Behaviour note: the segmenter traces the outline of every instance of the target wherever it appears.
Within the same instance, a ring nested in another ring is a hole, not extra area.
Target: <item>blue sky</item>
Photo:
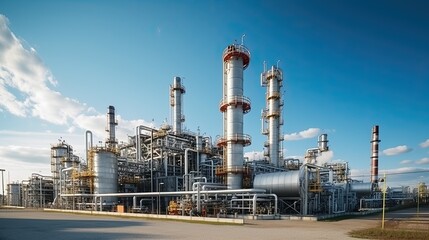
[[[420,181],[429,182],[429,43],[429,18],[426,12],[429,6],[426,1],[166,1],[1,1],[0,70],[0,167],[8,171],[7,181],[25,180],[33,171],[50,175],[49,147],[61,137],[74,146],[78,155],[83,156],[84,130],[93,130],[99,140],[104,140],[105,113],[109,105],[115,105],[119,120],[118,137],[125,142],[127,134],[133,134],[135,125],[170,123],[169,88],[174,76],[181,76],[187,91],[184,98],[185,127],[194,132],[199,128],[201,132],[214,138],[222,132],[222,117],[218,107],[222,92],[222,52],[228,44],[240,41],[245,33],[244,43],[251,52],[250,64],[244,75],[244,93],[252,102],[252,111],[245,116],[245,133],[252,135],[252,145],[244,149],[250,156],[261,152],[266,138],[260,134],[261,125],[260,112],[265,106],[265,89],[259,86],[264,60],[270,67],[278,62],[284,73],[284,112],[285,156],[303,157],[306,149],[316,146],[318,133],[328,133],[331,150],[325,157],[332,161],[348,161],[354,176],[369,181],[371,127],[380,124],[380,173],[391,173],[392,185],[415,185]],[[419,171],[414,174],[395,174]]]

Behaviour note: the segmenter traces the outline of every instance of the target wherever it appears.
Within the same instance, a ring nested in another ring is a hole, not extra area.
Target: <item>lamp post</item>
[[[1,202],[3,206],[4,204],[4,183],[3,172],[6,170],[4,169],[0,169],[0,170],[2,173],[2,201]]]
[[[384,184],[383,189],[383,200],[382,217],[382,230],[384,230],[385,214],[385,206],[386,190],[387,190],[386,187],[386,173],[384,173],[384,177],[383,180]]]
[[[158,215],[160,215],[160,207],[161,209],[160,196],[161,186],[165,184],[163,183],[159,183],[158,188]]]
[[[417,218],[419,218],[419,205],[420,191],[420,184],[419,182],[417,189]]]
[[[40,205],[39,203],[41,209],[42,207],[42,195],[43,197],[42,192],[42,177],[40,176],[39,180],[40,178],[40,183],[39,181],[40,185],[39,188],[40,186]]]

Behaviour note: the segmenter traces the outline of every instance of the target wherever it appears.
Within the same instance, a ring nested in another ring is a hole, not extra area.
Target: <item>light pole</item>
[[[158,215],[160,215],[160,207],[161,209],[160,196],[161,186],[165,184],[163,183],[159,183],[158,188]]]
[[[419,218],[419,205],[420,191],[420,184],[419,182],[417,189],[417,218]]]
[[[0,169],[0,170],[2,173],[2,205],[4,205],[4,183],[3,172],[6,170],[4,169]]]
[[[385,206],[386,190],[387,190],[386,187],[386,173],[384,173],[384,177],[383,180],[384,184],[382,185],[384,185],[383,190],[383,201],[382,216],[382,230],[384,230],[385,214]]]
[[[42,192],[42,177],[40,176],[39,180],[40,178],[40,183],[39,181],[40,185],[40,205],[39,203],[41,209],[42,207],[42,195],[43,197]]]

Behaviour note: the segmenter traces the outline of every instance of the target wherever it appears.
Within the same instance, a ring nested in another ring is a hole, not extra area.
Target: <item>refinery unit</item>
[[[51,146],[51,176],[33,175],[26,181],[8,184],[8,204],[13,206],[38,207],[79,210],[133,212],[160,214],[224,217],[248,216],[256,218],[272,217],[277,218],[282,215],[328,215],[378,209],[382,207],[383,185],[379,185],[378,162],[379,126],[373,126],[371,138],[371,182],[351,180],[348,162],[336,162],[320,163],[318,159],[322,153],[329,150],[327,134],[321,134],[314,146],[306,151],[304,160],[283,157],[282,111],[284,103],[282,94],[283,72],[278,66],[264,69],[260,77],[260,85],[266,88],[266,106],[261,113],[262,124],[261,132],[267,139],[264,145],[264,158],[259,160],[244,158],[244,147],[251,145],[251,137],[243,132],[244,117],[251,109],[251,100],[244,96],[243,72],[249,65],[251,56],[249,50],[242,44],[231,44],[223,51],[223,90],[219,108],[223,118],[223,134],[217,138],[201,135],[199,129],[195,133],[184,129],[183,97],[186,91],[180,77],[174,77],[169,89],[172,120],[170,125],[164,124],[158,128],[146,126],[135,126],[135,135],[129,137],[126,143],[118,143],[115,134],[117,123],[114,106],[108,106],[106,131],[107,137],[103,145],[94,145],[92,132],[88,130],[85,134],[86,158],[82,160],[74,154],[72,146],[63,141]],[[408,188],[394,189],[385,192],[388,204],[395,205],[414,201],[416,197],[428,202],[428,189],[424,183],[420,183],[417,194]]]

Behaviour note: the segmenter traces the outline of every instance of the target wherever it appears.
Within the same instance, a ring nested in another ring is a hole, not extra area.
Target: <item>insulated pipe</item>
[[[186,148],[185,151],[185,170],[184,179],[185,191],[188,191],[189,185],[189,166],[188,151],[191,151],[196,152],[196,151],[190,148]]]
[[[86,160],[88,163],[88,154],[89,148],[90,150],[93,146],[93,135],[91,131],[87,130],[85,134],[86,146]],[[90,142],[88,142],[88,134],[90,137]]]
[[[197,187],[204,186],[225,186],[217,183],[200,182],[196,182],[192,184],[192,191],[196,191]]]
[[[197,191],[179,191],[177,192],[151,192],[129,193],[114,193],[92,194],[61,194],[61,197],[131,197],[135,196],[144,197],[149,197],[161,195],[162,196],[182,196],[192,194],[197,194]],[[224,190],[214,190],[200,191],[200,194],[225,194],[248,193],[266,193],[266,189],[228,189]]]
[[[378,162],[379,144],[380,140],[379,139],[379,126],[377,125],[375,125],[372,129],[371,152],[372,150],[371,161],[371,183],[376,184],[377,184],[378,180]]]

